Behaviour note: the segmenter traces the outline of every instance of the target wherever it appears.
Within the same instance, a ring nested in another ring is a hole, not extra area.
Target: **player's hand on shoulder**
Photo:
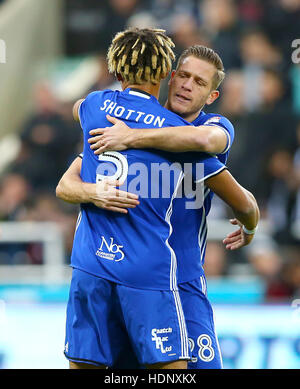
[[[107,179],[96,183],[95,191],[91,197],[91,202],[97,207],[112,211],[126,214],[128,212],[128,208],[135,208],[139,204],[138,195],[115,188],[120,185],[120,181]]]
[[[226,249],[231,250],[235,250],[250,244],[254,237],[254,233],[249,234],[245,232],[245,231],[242,224],[236,219],[231,219],[230,222],[231,224],[239,226],[238,230],[235,231],[227,235],[225,239],[223,240],[223,244],[225,244]]]
[[[114,126],[94,129],[89,132],[91,136],[88,141],[92,150],[94,150],[94,154],[98,155],[108,150],[113,151],[120,151],[125,150],[130,147],[131,138],[135,132],[122,121],[114,117],[107,115],[107,120],[111,122]]]

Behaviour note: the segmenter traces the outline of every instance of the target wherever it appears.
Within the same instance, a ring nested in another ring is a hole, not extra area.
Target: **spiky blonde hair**
[[[107,54],[108,68],[111,73],[119,74],[123,80],[135,84],[142,84],[148,82],[155,84],[159,83],[162,79],[166,77],[172,68],[172,63],[175,59],[175,55],[172,49],[175,46],[172,40],[165,34],[165,30],[145,28],[146,29],[130,28],[130,29],[117,33],[113,39]]]

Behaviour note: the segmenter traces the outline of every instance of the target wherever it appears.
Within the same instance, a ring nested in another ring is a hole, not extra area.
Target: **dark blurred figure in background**
[[[101,53],[98,56],[99,71],[95,82],[87,92],[87,94],[91,91],[106,89],[117,89],[120,87],[118,81],[117,83],[114,76],[108,71],[105,54]]]
[[[60,102],[53,94],[49,85],[44,82],[35,84],[34,93],[35,109],[24,125],[20,133],[21,146],[15,159],[2,175],[0,193],[0,220],[21,221],[54,221],[59,225],[65,238],[68,254],[71,247],[70,237],[73,233],[77,215],[77,207],[67,207],[58,203],[54,193],[56,185],[64,170],[80,151],[81,133],[79,125],[73,121],[71,108],[73,103]],[[42,263],[42,254],[40,244],[33,244],[27,245],[0,245],[0,261],[7,263]],[[9,253],[10,261],[5,253]]]
[[[34,93],[35,111],[28,119],[20,133],[21,145],[19,153],[11,167],[11,170],[23,175],[34,190],[46,190],[53,191],[61,175],[75,154],[76,147],[81,138],[81,132],[79,126],[72,120],[71,107],[59,103],[55,98],[47,84],[43,83],[36,85]]]
[[[291,59],[291,42],[295,39],[299,37],[300,4],[299,0],[280,0],[276,1],[268,0],[265,7],[265,13],[263,22],[263,26],[268,34],[280,49],[284,61],[285,69],[288,70],[291,64],[290,57]]]
[[[291,228],[295,219],[297,194],[299,189],[299,182],[297,182],[296,173],[294,169],[292,152],[291,154],[288,150],[281,149],[273,153],[269,161],[268,167],[269,179],[269,192],[267,204],[267,217],[274,227],[274,237],[278,243],[285,245],[290,244],[296,244],[297,240],[293,236]]]
[[[232,116],[226,112],[231,120],[237,119],[238,124],[237,133],[237,141],[233,147],[228,166],[241,182],[241,184],[254,191],[259,200],[261,206],[264,207],[267,201],[267,173],[266,169],[269,160],[273,152],[279,148],[285,148],[293,152],[295,148],[297,117],[292,111],[285,95],[286,91],[283,76],[279,73],[269,69],[263,69],[260,75],[260,83],[253,82],[254,86],[257,85],[257,99],[259,102],[252,111],[248,111],[246,104],[245,90],[246,88],[245,75],[241,73],[236,74],[234,79],[229,80],[231,88],[224,86],[224,99],[223,104],[227,103],[229,108],[231,96],[231,92],[234,86],[236,91],[242,93],[242,99]],[[251,166],[251,174],[249,174],[248,166]],[[240,107],[242,114],[237,111]],[[239,103],[233,103],[233,107]]]
[[[221,56],[225,69],[233,68],[240,66],[239,52],[237,49],[239,40],[240,26],[238,11],[236,2],[229,0],[203,0],[200,4],[200,11],[202,19],[202,23],[201,24],[211,40],[211,45],[214,49]]]
[[[15,173],[8,173],[1,177],[0,192],[0,220],[2,221],[17,220],[22,209],[27,200],[29,199],[31,190],[30,186],[25,177],[19,174]]]
[[[140,0],[104,0],[100,1],[90,0],[65,0],[65,27],[66,41],[65,50],[67,55],[96,54],[100,52],[106,52],[109,44],[116,32],[124,30],[127,23],[128,18],[143,8],[144,2]]]
[[[300,257],[299,250],[295,249],[291,251],[290,256],[289,256],[287,261],[286,262],[283,273],[285,282],[286,282],[291,290],[291,298],[294,299],[299,299],[300,297]]]
[[[26,180],[22,175],[15,173],[6,173],[1,177],[0,192],[0,221],[17,221],[22,213],[24,208],[24,204],[29,200],[31,194],[31,190],[30,186]],[[7,264],[30,263],[30,259],[27,253],[27,245],[20,243],[16,243],[12,244],[6,243],[0,245],[0,264]]]
[[[256,242],[253,246],[248,248],[248,260],[252,267],[254,274],[259,277],[265,284],[264,302],[282,302],[290,299],[293,295],[293,290],[284,274],[284,269],[285,265],[284,254],[279,251],[279,246],[275,244],[270,240],[260,242]]]
[[[143,1],[137,0],[109,0],[107,6],[107,12],[109,16],[106,20],[106,24],[104,29],[99,36],[99,42],[103,42],[103,39],[106,44],[104,48],[107,48],[109,43],[116,32],[122,31],[126,28],[127,24],[127,20],[135,13],[141,10],[143,6]]]
[[[211,277],[218,278],[226,275],[228,267],[226,252],[224,248],[223,244],[218,241],[209,241],[207,245],[205,257],[205,262],[204,266],[206,277]]]

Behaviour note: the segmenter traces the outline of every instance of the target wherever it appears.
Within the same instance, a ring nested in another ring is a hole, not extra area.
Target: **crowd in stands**
[[[266,301],[281,300],[300,295],[300,94],[296,92],[300,81],[300,61],[294,61],[292,42],[299,37],[300,0],[109,0],[105,1],[81,0],[65,0],[65,56],[94,55],[99,56],[99,79],[92,89],[101,89],[115,85],[115,80],[106,70],[105,53],[113,35],[129,26],[153,26],[166,29],[175,42],[177,57],[185,47],[195,44],[203,44],[216,50],[223,60],[226,77],[220,89],[220,97],[213,105],[205,108],[206,112],[221,113],[231,121],[235,128],[235,138],[227,166],[230,171],[239,182],[254,194],[260,207],[262,219],[268,220],[272,228],[271,241],[253,244],[238,253],[227,253],[220,242],[210,242],[207,249],[206,262],[206,273],[208,277],[220,277],[234,273],[234,264],[247,263],[252,274],[256,274],[266,282]],[[0,220],[48,220],[57,222],[61,226],[66,242],[68,262],[72,243],[72,239],[78,208],[56,199],[55,188],[62,174],[82,149],[80,126],[72,120],[72,102],[60,102],[46,82],[35,85],[35,109],[18,131],[21,145],[18,155],[2,174],[0,189]],[[40,253],[33,247],[27,248],[26,255],[20,255],[20,247],[9,248],[2,245],[0,249],[0,263],[40,263]],[[229,218],[230,214],[225,206],[217,201],[211,217]],[[160,102],[164,102],[167,92],[167,82],[161,90]]]

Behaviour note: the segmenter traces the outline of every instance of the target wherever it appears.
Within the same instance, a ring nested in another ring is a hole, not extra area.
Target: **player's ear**
[[[170,84],[173,79],[176,72],[176,70],[173,70],[171,73],[171,74],[170,78],[168,82],[168,86],[170,86]]]
[[[213,103],[219,96],[219,94],[220,94],[218,90],[213,90],[210,94],[207,100],[206,99],[206,104],[209,105]]]
[[[119,82],[123,82],[123,78],[122,77],[119,73],[115,73],[115,76]]]

